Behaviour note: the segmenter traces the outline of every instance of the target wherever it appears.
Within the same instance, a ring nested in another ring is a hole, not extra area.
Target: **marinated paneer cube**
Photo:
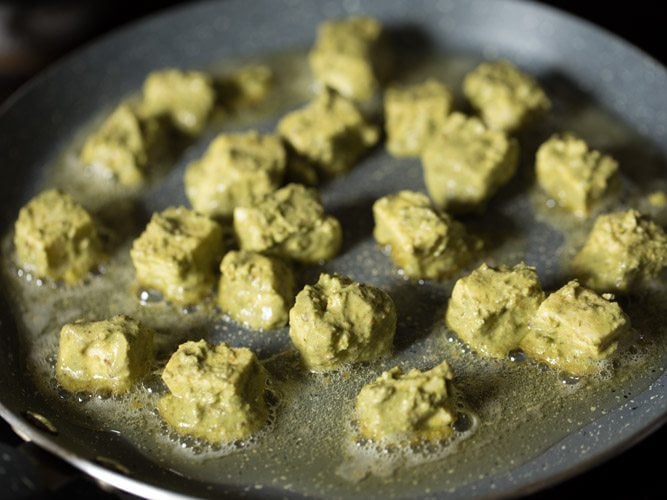
[[[94,221],[87,211],[69,195],[57,190],[48,190],[39,194],[20,210],[15,226],[14,241],[18,263],[22,268],[38,277],[64,281],[69,284],[75,284],[84,279],[92,269],[96,267],[103,258],[102,247]]]
[[[177,433],[196,438],[215,444],[224,443],[247,438],[262,429],[268,419],[268,409],[265,399],[265,394],[268,375],[252,351],[246,348],[233,348],[223,343],[213,346],[201,340],[196,342],[190,341],[180,345],[165,367],[162,377],[171,393],[159,399],[157,406],[160,415]]]
[[[528,325],[544,297],[535,269],[520,263],[512,268],[503,266],[496,269],[483,264],[469,275],[458,280],[454,286],[445,317],[447,326],[475,351],[483,356],[502,358],[518,347],[521,340],[528,332]]]
[[[464,93],[474,108],[478,110],[484,121],[490,128],[510,132],[517,130],[533,117],[549,110],[551,106],[550,100],[535,79],[520,70],[510,62],[505,60],[483,63],[465,77],[463,85]]]
[[[375,381],[364,386],[358,394],[355,406],[357,423],[362,436],[377,441],[436,441],[444,439],[451,435],[456,414],[451,399],[451,382],[454,375],[445,361],[428,371],[412,369],[405,373],[399,367],[395,367],[381,374]]]
[[[205,73],[198,71],[183,71],[171,68],[150,73],[143,85],[142,111],[151,116],[167,115],[176,129],[188,135],[197,135],[202,131],[214,106],[216,96],[210,77]]]
[[[421,83],[403,87],[392,87],[386,91],[384,100],[385,118],[385,125],[387,136],[387,148],[392,155],[400,157],[420,155],[428,143],[444,125],[452,106],[453,96],[447,87],[439,81],[434,79],[429,79]]]
[[[280,138],[273,135],[263,135],[253,132],[219,135],[209,146],[203,157],[188,166],[185,175],[185,189],[189,200],[195,210],[213,217],[230,217],[235,207],[253,205],[280,186],[285,172],[286,154]]]
[[[134,241],[131,251],[131,256],[136,272],[136,278],[139,285],[160,292],[166,299],[179,304],[192,304],[205,298],[211,291],[216,278],[217,268],[223,253],[222,229],[216,222],[201,214],[183,207],[170,207],[162,212],[154,214],[145,230],[138,239]]]
[[[667,192],[658,190],[651,193],[646,197],[648,202],[649,206],[656,208],[662,208],[667,207]]]
[[[346,172],[353,167],[362,155],[379,140],[378,128],[368,123],[353,103],[331,92],[324,92],[304,107],[286,115],[278,124],[278,132],[296,152],[310,162],[325,176],[335,176]]]
[[[662,190],[658,190],[650,193],[645,196],[641,203],[642,211],[643,212],[651,217],[655,222],[663,227],[667,227],[667,191]]]
[[[635,210],[602,215],[597,218],[584,246],[575,257],[573,263],[574,274],[587,286],[600,292],[611,291],[626,292],[658,276],[667,265],[667,235],[663,229],[648,218]]]
[[[379,245],[388,245],[393,263],[404,271],[405,275],[411,278],[441,279],[449,276],[456,272],[470,260],[473,251],[482,243],[468,236],[463,225],[444,213],[433,208],[428,197],[421,193],[410,191],[401,192],[383,197],[374,203],[373,208],[375,223],[374,236]]]
[[[586,375],[600,369],[599,361],[606,359],[616,350],[619,338],[629,330],[630,322],[617,303],[605,298],[582,286],[575,280],[549,296],[540,306],[530,323],[530,331],[520,342],[521,349],[529,356],[537,360],[574,375]]]
[[[585,141],[571,133],[554,135],[539,147],[536,156],[536,178],[540,187],[562,207],[580,216],[586,216],[595,205],[618,186],[618,164],[614,159],[595,150],[590,150]]]
[[[252,207],[239,207],[234,210],[234,229],[241,249],[273,255],[305,263],[315,263],[333,258],[339,251],[342,243],[342,232],[340,224],[337,219],[324,213],[317,191],[298,184],[290,184],[274,192]]]
[[[108,176],[113,178],[122,185],[135,186],[145,181],[149,163],[163,145],[164,139],[164,131],[159,117],[152,117],[144,115],[137,107],[128,103],[122,103],[109,115],[95,132],[86,140],[80,154],[80,160],[87,168],[94,168]]]
[[[503,132],[489,129],[477,118],[471,117],[455,112],[448,117],[445,124],[429,143],[422,154],[422,160],[426,186],[431,197],[437,206],[449,212],[468,212],[480,209],[493,194],[515,174],[518,162],[518,143]]]
[[[235,108],[246,105],[254,105],[263,101],[269,93],[273,84],[274,76],[270,67],[262,64],[248,64],[237,69],[230,74],[223,77],[217,82],[219,88],[218,92],[223,105],[227,107]]]
[[[346,277],[322,273],[316,285],[308,285],[297,295],[295,305],[290,311],[290,329],[289,334],[306,368],[315,371],[322,371],[334,369],[344,364],[372,360],[387,354],[391,348],[396,328],[396,309],[391,297],[381,289],[372,286],[354,282]]]
[[[279,259],[252,252],[238,251],[230,251],[225,255],[220,266],[221,274],[219,286],[218,302],[222,311],[235,320],[252,328],[265,330],[283,327],[288,323],[289,310],[294,303],[295,285],[293,273],[290,267]]]
[[[387,64],[387,51],[383,49],[383,34],[382,27],[378,20],[365,16],[354,16],[343,19],[331,20],[319,24],[316,43],[309,54],[309,63],[315,79],[325,86],[335,90],[342,95],[355,100],[367,100],[374,96],[379,87],[379,81],[383,78]]]
[[[149,372],[153,358],[153,331],[144,327],[137,321],[127,316],[118,315],[108,320],[98,321],[80,321],[64,325],[60,331],[59,346],[56,368],[56,378],[61,386],[71,392],[81,392],[122,394],[129,391],[135,383]]]

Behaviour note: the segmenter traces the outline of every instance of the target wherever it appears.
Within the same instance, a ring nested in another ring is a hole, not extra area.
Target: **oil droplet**
[[[457,417],[452,426],[453,430],[461,433],[467,431],[471,428],[472,424],[472,420],[467,413],[458,413]]]
[[[510,351],[508,355],[509,360],[513,362],[522,362],[526,360],[526,356],[524,352],[520,349],[517,349]]]
[[[559,376],[561,382],[566,385],[574,385],[580,382],[581,381],[581,377],[576,376],[565,373],[564,373]]]
[[[146,290],[144,289],[139,292],[138,296],[139,300],[142,305],[157,303],[162,301],[163,299],[162,295],[158,292],[153,290]]]
[[[187,315],[195,313],[197,310],[197,306],[195,305],[190,305],[183,307],[181,310],[183,314]]]
[[[92,398],[92,394],[90,393],[77,393],[75,397],[78,403],[85,403],[91,400]]]

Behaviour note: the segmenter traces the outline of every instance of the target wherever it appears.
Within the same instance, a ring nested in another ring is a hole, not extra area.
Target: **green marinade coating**
[[[345,277],[322,273],[316,285],[308,285],[297,295],[294,307],[290,311],[290,336],[306,367],[315,371],[321,371],[334,369],[344,364],[375,359],[388,353],[391,349],[396,327],[396,309],[390,296],[381,289],[368,285],[357,283]]]
[[[84,279],[89,273],[103,258],[102,247],[94,221],[87,211],[69,195],[57,190],[47,190],[36,196],[20,210],[15,226],[14,242],[18,261],[21,267],[39,277],[61,280],[69,284],[75,284]]]
[[[191,136],[195,136],[201,133],[207,122],[215,103],[215,93],[211,79],[206,73],[198,71],[184,71],[168,68],[150,73],[143,84],[143,99],[141,103],[142,112],[150,116],[167,115],[173,126],[181,132]]]
[[[330,177],[342,174],[351,169],[365,152],[379,140],[379,130],[369,123],[352,102],[332,92],[323,92],[306,106],[288,114],[279,121],[277,131],[293,150],[313,165],[315,169],[326,177]]]
[[[511,62],[504,60],[482,63],[465,77],[463,85],[464,93],[474,108],[478,110],[483,119],[490,128],[512,132],[520,128],[532,118],[549,110],[551,106],[550,100],[535,79],[520,70]]]
[[[153,358],[153,332],[129,317],[120,315],[107,320],[87,322],[81,321],[64,325],[60,331],[58,356],[56,366],[56,376],[60,385],[70,392],[109,392],[116,394],[128,392],[135,383],[149,372]]]
[[[488,199],[515,174],[518,163],[518,143],[503,132],[487,128],[482,121],[475,117],[468,117],[455,111],[447,119],[444,125],[428,144],[421,156],[426,187],[435,205],[449,212],[468,212],[478,210],[483,207]]]
[[[618,165],[614,159],[595,150],[590,150],[586,142],[570,132],[563,134],[556,134],[540,146],[536,155],[536,178],[540,187],[562,207],[580,216],[587,216],[592,208],[605,197],[617,189],[619,181],[617,173]]]
[[[528,356],[574,375],[585,375],[596,371],[599,367],[597,362],[608,358],[616,350],[619,338],[629,330],[630,322],[619,306],[609,298],[602,297],[582,286],[576,280],[570,282],[542,302],[530,322],[530,330],[520,343],[520,347]]]
[[[402,440],[417,441],[435,441],[444,439],[452,434],[452,424],[455,419],[455,411],[451,399],[451,381],[454,375],[445,361],[426,372],[412,369],[405,373],[397,366],[383,373],[374,381],[364,386],[358,394],[355,406],[357,423],[362,436],[377,441],[398,441]]]
[[[447,326],[456,333],[459,338],[481,355],[498,358],[503,358],[519,346],[521,339],[528,333],[529,323],[544,297],[535,269],[520,263],[512,268],[505,266],[493,268],[483,264],[469,275],[458,280],[453,288],[445,316]]]
[[[266,330],[285,326],[288,320],[289,310],[293,306],[295,294],[293,273],[289,266],[279,259],[252,252],[240,251],[230,251],[224,257],[220,266],[221,275],[218,292],[218,302],[222,311],[234,319],[253,328]]]
[[[441,279],[450,276],[467,263],[481,242],[468,236],[463,225],[445,213],[434,209],[428,197],[421,193],[410,191],[401,192],[383,197],[374,203],[373,212],[375,221],[374,236],[379,245],[388,245],[393,263],[404,271],[406,276],[413,278]]]
[[[189,304],[198,302],[210,294],[217,274],[217,270],[223,251],[222,229],[216,222],[201,214],[183,207],[171,207],[159,213],[155,213],[143,233],[134,241],[130,253],[136,272],[136,278],[139,285],[159,291],[166,299],[179,304]]]
[[[325,21],[318,28],[317,40],[308,57],[311,69],[317,81],[349,98],[360,100],[370,99],[377,92],[386,64],[387,52],[382,50],[382,26],[376,19],[366,16],[354,16],[349,18]]]
[[[268,409],[265,398],[268,374],[252,352],[246,348],[233,348],[223,343],[213,346],[202,340],[182,343],[165,366],[162,377],[170,392],[159,400],[157,405],[160,415],[177,433],[201,439],[211,443],[224,443],[246,438],[262,429],[268,419]]]
[[[599,292],[617,291],[626,292],[658,276],[667,265],[667,235],[663,229],[649,218],[634,210],[623,211],[598,216],[585,244],[573,260],[573,273],[587,286]]]
[[[249,206],[258,202],[265,196],[280,187],[285,172],[286,154],[280,139],[273,135],[261,135],[256,132],[250,132],[218,135],[211,143],[202,157],[188,165],[184,178],[186,194],[195,210],[214,217],[228,217],[232,215],[234,208],[241,206]]]
[[[402,87],[391,87],[386,91],[384,100],[385,118],[385,126],[387,137],[387,148],[392,155],[399,157],[419,156],[429,142],[445,124],[447,117],[451,110],[453,98],[452,94],[446,86],[437,80],[431,78],[421,83]]]
[[[126,102],[119,105],[86,140],[80,153],[80,159],[86,168],[94,168],[113,178],[122,185],[133,186],[139,185],[146,180],[149,165],[159,148],[164,147],[165,137],[165,130],[161,118],[144,114],[136,104]]]
[[[241,249],[273,255],[305,263],[315,263],[333,258],[339,251],[342,243],[342,232],[340,224],[337,219],[324,213],[317,191],[298,184],[290,184],[266,196],[262,201],[251,207],[237,207],[234,212],[234,229]]]

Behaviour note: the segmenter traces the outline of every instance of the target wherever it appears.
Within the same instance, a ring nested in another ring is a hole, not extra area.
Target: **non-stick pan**
[[[376,16],[387,26],[397,58],[394,78],[411,82],[435,74],[459,90],[462,75],[482,59],[509,58],[541,79],[555,104],[549,118],[521,135],[522,159],[519,176],[491,201],[486,213],[463,219],[487,244],[477,262],[512,263],[523,260],[537,267],[546,290],[555,290],[569,278],[567,263],[592,224],[557,212],[535,188],[531,173],[535,147],[553,131],[567,129],[582,133],[593,145],[618,157],[624,177],[620,203],[653,210],[645,195],[665,187],[667,148],[667,71],[640,51],[591,25],[544,6],[515,1],[453,0],[373,1],[236,0],[187,5],[141,21],[78,51],[38,76],[6,102],[0,115],[0,200],[3,241],[3,296],[0,311],[0,411],[18,433],[104,482],[146,497],[244,495],[248,496],[469,497],[503,496],[533,491],[581,471],[636,442],[661,425],[667,414],[664,284],[657,284],[644,295],[619,298],[636,326],[616,363],[596,380],[577,380],[518,357],[490,363],[476,358],[446,330],[441,316],[454,280],[442,284],[405,281],[372,241],[371,203],[380,196],[403,188],[424,189],[419,161],[392,159],[380,146],[349,174],[322,186],[325,208],[340,218],[346,231],[342,255],[323,267],[298,269],[301,283],[314,281],[320,271],[338,272],[387,288],[397,304],[399,319],[395,351],[390,359],[324,376],[305,373],[296,363],[285,331],[257,334],[205,309],[183,310],[137,298],[127,267],[126,249],[153,211],[185,201],[182,183],[183,167],[201,154],[216,131],[255,128],[271,131],[279,114],[302,103],[312,92],[303,56],[315,37],[315,26],[324,19],[361,12]],[[138,193],[115,190],[108,196],[98,196],[66,173],[81,138],[120,100],[138,90],[148,71],[169,66],[225,72],[247,60],[267,62],[275,70],[277,90],[269,113],[258,110],[224,118]],[[201,338],[254,347],[275,381],[274,423],[252,442],[221,450],[177,438],[164,427],[150,406],[164,389],[159,380],[159,366],[183,338]],[[462,405],[455,443],[442,447],[380,452],[354,438],[351,402],[358,387],[392,365],[426,368],[447,357],[456,372]],[[91,209],[109,231],[111,261],[106,271],[74,291],[28,281],[14,265],[10,235],[19,208],[42,188],[54,185],[66,189]],[[53,381],[53,357],[61,324],[78,317],[92,318],[119,312],[131,312],[158,329],[159,340],[157,372],[142,384],[142,400],[92,398],[61,393]],[[470,113],[459,94],[456,106]]]

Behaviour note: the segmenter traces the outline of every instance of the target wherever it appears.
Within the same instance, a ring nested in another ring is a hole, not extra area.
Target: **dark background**
[[[136,0],[132,2],[52,1],[23,0],[14,2],[0,1],[0,102],[22,83],[42,68],[78,46],[118,26],[169,6],[186,2],[175,0]],[[667,426],[624,453],[582,475],[534,495],[535,499],[558,499],[594,493],[596,497],[647,499],[665,498],[664,461],[662,457],[667,446]],[[667,17],[661,12],[661,2],[626,2],[542,1],[595,23],[631,42],[661,62],[667,65],[667,43],[664,36]],[[75,479],[65,482],[48,495],[52,498],[75,498],[96,496],[99,500],[129,496],[100,489],[93,481],[79,476],[67,467],[56,467],[56,477],[62,478],[74,475]],[[0,442],[10,446],[17,446],[22,442],[1,419],[0,421]],[[2,492],[2,478],[0,475],[0,496],[7,498]],[[656,99],[667,99],[667,96],[655,96]]]

